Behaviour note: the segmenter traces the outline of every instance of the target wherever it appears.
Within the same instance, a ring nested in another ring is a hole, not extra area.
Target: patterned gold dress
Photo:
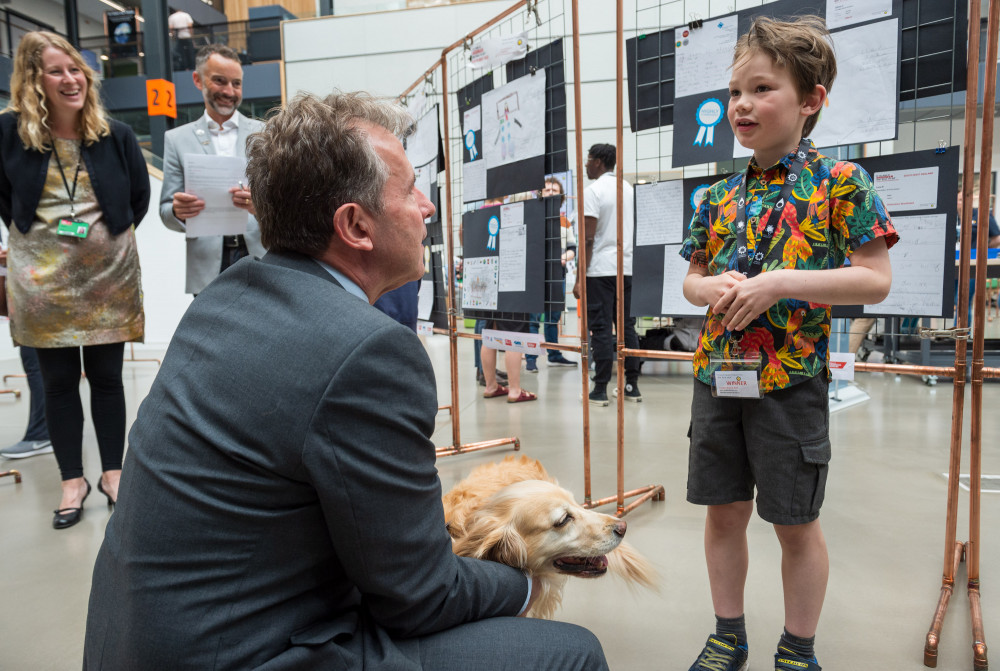
[[[143,340],[144,320],[140,267],[133,228],[113,237],[105,225],[86,167],[81,161],[79,141],[55,138],[54,142],[70,189],[78,162],[80,167],[75,194],[76,219],[91,224],[87,238],[57,235],[58,219],[70,217],[70,199],[55,155],[50,158],[44,187],[34,222],[26,235],[14,226],[10,227],[7,288],[9,300],[11,335],[16,344],[42,348],[71,347]]]

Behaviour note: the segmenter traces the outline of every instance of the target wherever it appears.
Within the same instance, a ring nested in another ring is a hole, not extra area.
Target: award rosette
[[[470,160],[473,161],[477,160],[478,152],[475,145],[475,131],[470,129],[470,130],[466,132],[464,140],[467,148],[469,150]]]
[[[693,143],[694,146],[713,146],[714,142],[714,127],[721,122],[725,114],[725,109],[721,101],[716,98],[708,98],[701,103],[698,107],[695,114],[699,127],[698,133]]]
[[[500,227],[500,219],[496,216],[491,216],[488,222],[488,229],[489,237],[487,243],[487,248],[491,250],[495,250],[497,245],[497,237]]]

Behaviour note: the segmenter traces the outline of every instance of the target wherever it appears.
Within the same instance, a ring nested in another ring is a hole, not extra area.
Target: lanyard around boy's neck
[[[63,183],[70,201],[70,218],[76,219],[75,204],[75,193],[78,182],[78,178],[83,160],[82,151],[82,139],[80,143],[79,154],[73,180],[72,189],[70,187],[64,171],[54,139],[53,140],[52,148]]]
[[[737,201],[736,220],[737,250],[737,270],[747,277],[755,277],[761,270],[763,261],[777,226],[770,223],[774,213],[780,214],[788,200],[805,164],[810,146],[809,139],[802,138],[781,190],[778,202],[760,218],[764,221],[760,238],[755,246],[755,252],[751,259],[748,254],[748,233],[745,212],[748,177],[746,171],[741,182]]]

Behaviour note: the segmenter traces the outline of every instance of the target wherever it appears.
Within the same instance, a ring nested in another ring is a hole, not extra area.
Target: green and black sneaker
[[[709,636],[705,646],[695,663],[690,667],[689,671],[745,671],[749,668],[748,661],[748,649],[737,645],[737,637],[733,634],[714,634]]]

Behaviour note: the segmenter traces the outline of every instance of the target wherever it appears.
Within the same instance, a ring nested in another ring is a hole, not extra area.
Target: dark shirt
[[[975,247],[978,234],[978,209],[974,207],[972,211],[971,232],[971,239],[973,247]],[[988,239],[1000,236],[1000,226],[992,213],[989,214],[989,228]],[[961,240],[961,221],[959,216],[958,221],[959,226],[957,239]]]

